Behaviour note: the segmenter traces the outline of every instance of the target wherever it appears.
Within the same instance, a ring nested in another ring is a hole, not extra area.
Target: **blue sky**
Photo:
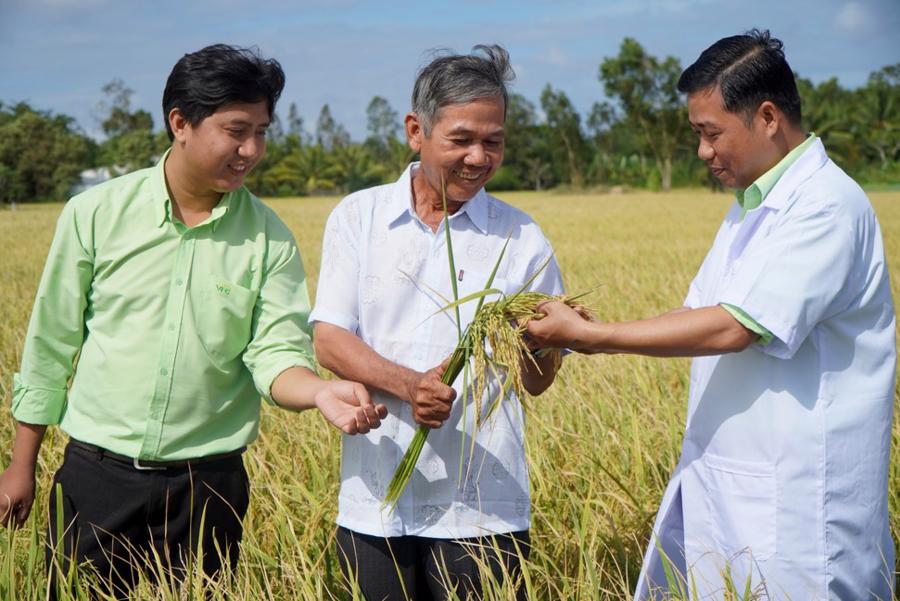
[[[900,61],[900,0],[629,0],[464,0],[437,2],[331,0],[181,1],[95,0],[0,0],[0,102],[27,101],[37,108],[73,115],[90,134],[98,133],[97,109],[102,86],[117,76],[135,91],[134,104],[151,112],[157,129],[162,126],[159,105],[166,76],[179,56],[214,42],[253,45],[282,62],[288,80],[278,112],[285,117],[289,102],[296,102],[309,130],[325,102],[356,140],[365,136],[365,107],[375,94],[386,97],[400,114],[408,110],[409,95],[416,70],[427,61],[428,49],[443,48],[466,51],[476,43],[500,43],[509,50],[518,76],[513,88],[536,103],[546,82],[566,92],[583,114],[605,96],[596,75],[602,58],[615,55],[624,36],[634,37],[654,56],[675,55],[685,67],[714,40],[754,27],[767,28],[784,41],[789,62],[796,72],[817,82],[834,76],[850,88],[864,83],[870,72]]]

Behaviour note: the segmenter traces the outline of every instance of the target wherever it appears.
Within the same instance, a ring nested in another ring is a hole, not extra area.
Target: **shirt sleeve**
[[[74,372],[74,359],[81,347],[84,337],[84,314],[93,275],[93,243],[91,237],[92,228],[86,215],[80,221],[75,201],[69,201],[60,215],[38,289],[25,340],[20,370],[14,377],[12,413],[16,421],[39,425],[54,425],[61,421],[66,404],[68,382]]]
[[[529,263],[526,277],[530,277],[541,270],[531,283],[527,286],[527,290],[553,295],[561,295],[565,293],[561,272],[552,249],[548,241],[544,240],[542,250],[536,254]]]
[[[305,272],[298,249],[292,237],[287,233],[287,241],[270,242],[270,255],[260,286],[260,290],[254,309],[251,339],[243,356],[244,363],[252,374],[256,388],[267,402],[274,404],[271,394],[271,386],[277,376],[287,369],[297,366],[316,371],[308,321],[310,308]]]
[[[729,283],[716,301],[720,304],[739,307],[746,315],[773,335],[771,342],[760,349],[778,358],[791,358],[818,323],[841,310],[842,304],[849,304],[853,294],[852,281],[857,254],[855,247],[855,226],[838,206],[822,206],[796,214],[786,214],[767,236],[764,244],[739,259]]]
[[[735,318],[745,328],[759,336],[758,344],[764,346],[769,344],[775,336],[772,333],[756,321],[749,315],[739,307],[730,304],[722,303],[720,306]]]
[[[357,333],[359,316],[359,243],[362,229],[358,203],[353,201],[351,196],[337,206],[328,219],[323,238],[322,258],[317,290],[315,307],[310,317],[310,322],[326,322],[343,328],[353,333]]]

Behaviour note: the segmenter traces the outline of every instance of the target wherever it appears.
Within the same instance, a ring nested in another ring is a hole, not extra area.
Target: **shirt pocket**
[[[776,529],[777,483],[774,464],[766,462],[751,462],[707,454],[703,458],[705,486],[713,539],[729,559],[741,555],[746,555],[757,561],[762,561],[772,557],[776,552]]]
[[[228,360],[234,359],[243,353],[250,340],[254,308],[258,292],[214,276],[203,281],[202,305],[197,310],[198,334],[210,355]]]

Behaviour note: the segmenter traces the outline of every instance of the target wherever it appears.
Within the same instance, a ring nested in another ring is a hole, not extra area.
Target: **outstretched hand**
[[[530,320],[526,326],[526,330],[529,346],[539,348],[567,348],[584,353],[597,352],[589,346],[587,338],[591,324],[581,313],[566,304],[559,301],[548,301],[538,306],[536,310],[544,314],[541,318]]]
[[[360,383],[343,380],[329,381],[315,396],[315,404],[324,417],[336,427],[347,434],[364,434],[380,426],[381,420],[387,416],[387,408],[382,404],[374,404],[366,388]]]

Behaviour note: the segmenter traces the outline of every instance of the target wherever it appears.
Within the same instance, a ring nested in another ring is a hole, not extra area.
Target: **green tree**
[[[287,126],[283,142],[283,149],[286,154],[290,153],[309,143],[308,137],[304,129],[304,123],[302,118],[299,113],[296,103],[292,102],[289,106],[287,122]]]
[[[566,181],[576,187],[584,186],[583,167],[586,147],[581,126],[580,116],[565,93],[561,91],[555,91],[548,83],[542,91],[540,100],[541,106],[546,116],[546,122],[547,128],[545,132],[551,149],[551,160]]]
[[[853,92],[842,87],[834,77],[815,85],[809,80],[797,77],[798,91],[800,95],[804,125],[807,131],[815,132],[824,142],[832,159],[847,169],[853,170],[857,168],[862,158],[854,133]]]
[[[617,100],[625,115],[625,120],[637,127],[644,137],[646,153],[655,159],[663,190],[670,190],[672,182],[673,158],[678,149],[686,144],[688,131],[686,110],[677,90],[677,82],[682,69],[678,60],[670,56],[661,61],[646,52],[636,40],[626,37],[621,44],[618,56],[604,59],[599,67],[599,77],[608,96]]]
[[[274,111],[271,117],[270,123],[267,129],[266,134],[267,144],[279,144],[283,141],[285,134],[282,122],[276,110]]]
[[[317,120],[316,131],[316,144],[329,153],[336,148],[350,143],[350,139],[349,135],[342,125],[336,122],[332,115],[328,104],[326,103],[321,110]]]
[[[529,188],[540,190],[552,180],[553,175],[551,154],[545,138],[546,126],[539,124],[536,105],[520,94],[511,92],[506,109],[504,163],[492,179],[490,188],[507,190]]]
[[[71,117],[37,111],[23,102],[10,107],[0,106],[0,187],[0,197],[7,202],[21,202],[33,200],[64,200],[69,196],[73,188],[80,180],[80,173],[93,165],[97,146],[79,130]]]
[[[856,109],[855,115],[858,126],[858,138],[865,149],[882,170],[887,170],[889,163],[900,160],[900,63],[884,68],[870,75],[867,85],[856,91],[853,105]]]
[[[101,155],[100,162],[114,172],[123,173],[152,165],[160,153],[154,133],[152,116],[144,109],[132,110],[131,99],[134,93],[121,79],[117,78],[103,86],[102,90],[107,99],[98,103],[98,111],[104,116],[101,122],[102,129],[107,138],[101,146]]]
[[[285,156],[280,162],[265,173],[264,177],[268,179],[268,185],[275,187],[279,195],[308,195],[331,192],[338,188],[337,175],[328,155],[320,145],[314,145],[300,148]]]
[[[389,183],[395,181],[403,172],[409,164],[416,158],[416,154],[409,146],[406,140],[402,140],[397,138],[389,138],[387,145],[385,158],[377,165],[381,175],[381,183]]]
[[[379,166],[370,153],[368,147],[360,144],[352,144],[336,148],[330,157],[331,168],[330,172],[338,190],[345,194],[381,183],[381,172]]]
[[[400,129],[399,115],[385,98],[375,95],[366,108],[368,136],[365,143],[380,160],[386,157],[389,140],[396,139]]]

